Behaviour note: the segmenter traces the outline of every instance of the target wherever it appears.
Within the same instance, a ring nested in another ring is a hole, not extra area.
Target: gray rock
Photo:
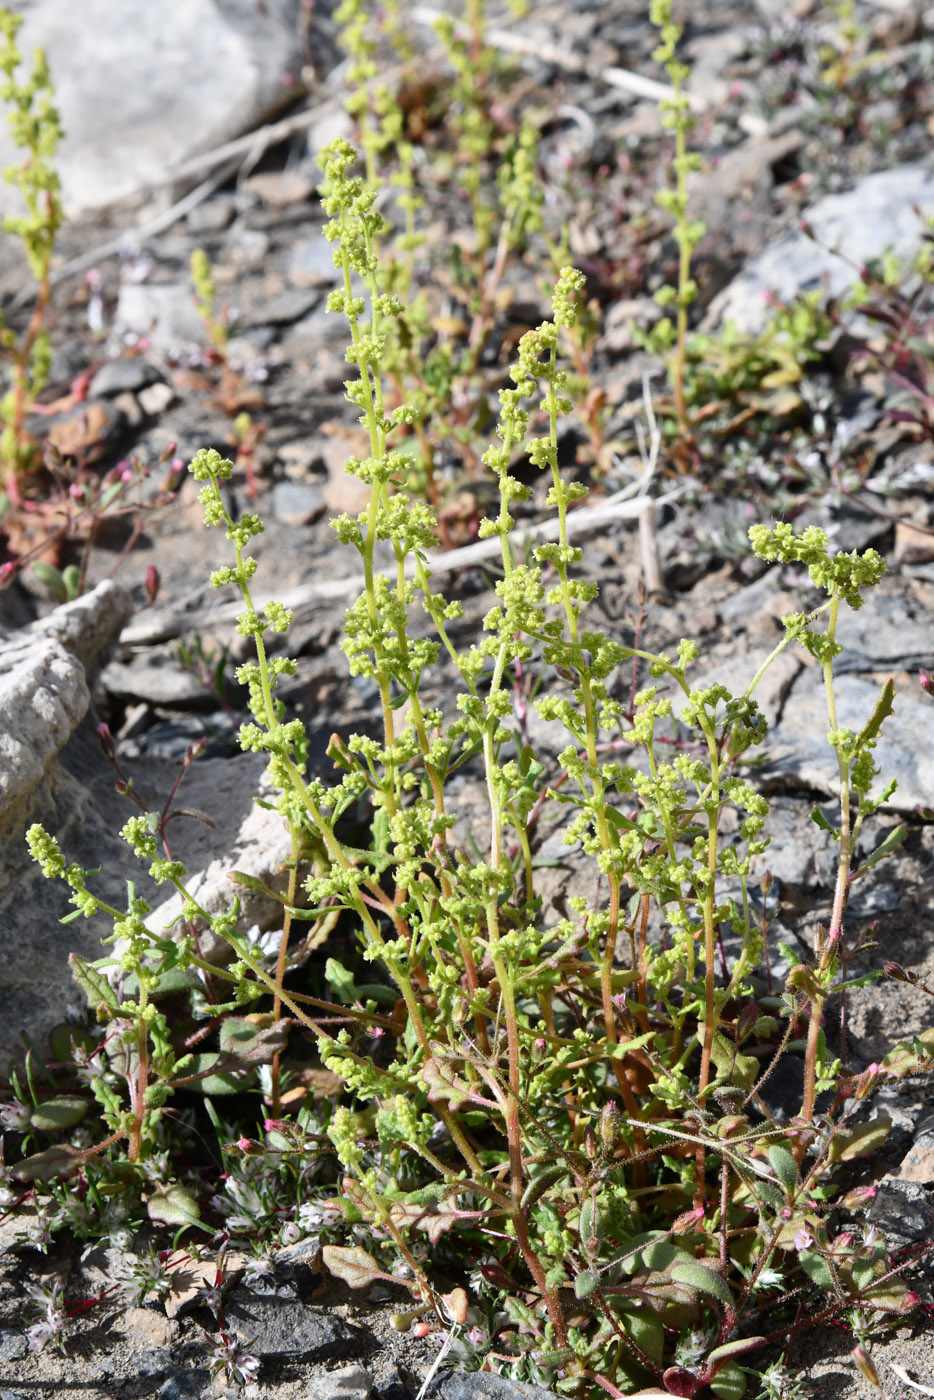
[[[489,1372],[449,1372],[441,1375],[433,1381],[426,1394],[426,1400],[554,1400],[553,1391],[524,1382],[512,1381],[503,1376]]]
[[[132,602],[123,587],[107,580],[88,594],[55,610],[52,614],[0,643],[0,821],[18,807],[40,779],[49,761],[57,754],[88,710],[89,696],[83,669],[113,638],[132,611]]]
[[[10,1361],[19,1359],[26,1355],[28,1348],[27,1340],[21,1332],[5,1329],[0,1329],[0,1360]]]
[[[126,427],[126,419],[115,399],[88,400],[54,415],[30,414],[26,420],[26,428],[33,437],[41,441],[47,439],[66,456],[76,456],[88,461],[97,460],[106,448],[114,448]]]
[[[58,159],[66,211],[71,215],[139,195],[164,182],[183,161],[261,123],[283,107],[295,92],[282,81],[287,74],[298,75],[302,61],[299,33],[300,0],[272,0],[259,7],[251,0],[161,0],[160,5],[135,5],[129,11],[124,0],[84,0],[78,13],[70,0],[34,0],[25,10],[19,48],[27,56],[39,45],[47,50],[65,133]],[[16,158],[4,122],[0,148],[0,169]],[[12,212],[8,185],[1,186],[2,212]]]
[[[837,764],[826,738],[829,726],[821,676],[811,667],[797,678],[785,703],[780,722],[770,738],[767,766],[761,772],[769,785],[798,786],[833,795],[837,793]],[[934,804],[934,752],[917,742],[919,735],[929,732],[931,717],[930,700],[900,693],[895,699],[894,712],[885,722],[874,753],[881,770],[880,786],[893,776],[899,783],[887,806],[897,812],[910,813],[917,807]],[[859,732],[870,716],[878,698],[880,685],[855,674],[840,674],[835,685],[838,724]]]
[[[150,1379],[161,1379],[174,1369],[171,1354],[162,1348],[144,1350],[136,1354],[134,1358],[134,1367],[138,1376]]]
[[[799,892],[821,888],[829,894],[836,877],[838,847],[827,834],[820,831],[809,817],[816,804],[813,800],[776,795],[769,798],[770,810],[764,833],[771,840],[767,850],[757,861],[754,872],[757,879],[768,869],[778,884],[777,894],[783,899]],[[831,804],[823,804],[822,809],[829,822],[838,817],[838,809]]]
[[[196,206],[186,217],[186,223],[190,232],[196,235],[213,234],[221,232],[228,227],[235,215],[235,206],[232,198],[222,195]]]
[[[827,498],[821,503],[802,512],[795,520],[795,531],[800,534],[807,527],[815,525],[827,532],[831,547],[836,551],[862,551],[873,546],[878,547],[892,529],[891,522],[869,513],[846,502],[833,504]]]
[[[909,1245],[921,1242],[928,1243],[934,1235],[934,1200],[921,1183],[896,1177],[886,1177],[879,1185],[878,1194],[869,1207],[868,1216],[871,1223],[880,1227],[890,1245]]]
[[[934,657],[934,635],[929,617],[912,615],[912,605],[903,591],[886,593],[877,588],[869,591],[862,607],[856,611],[846,608],[841,610],[836,636],[845,649],[835,665],[839,673],[854,671],[876,671],[889,668],[909,668],[920,665],[930,665]]]
[[[350,1365],[314,1378],[308,1384],[306,1393],[309,1400],[365,1400],[373,1388],[373,1378],[364,1367],[357,1365]]]
[[[718,603],[717,608],[723,622],[731,624],[744,623],[751,618],[762,614],[769,603],[782,588],[781,569],[776,567],[767,570],[757,579]]]
[[[0,812],[7,814],[16,810],[42,777],[47,763],[63,746],[87,711],[90,699],[83,667],[76,657],[66,655],[52,640],[41,640],[10,662],[0,684],[0,705],[4,716],[3,729],[0,733]]]
[[[920,165],[908,165],[868,176],[846,193],[826,196],[805,212],[804,218],[818,241],[814,241],[798,229],[788,233],[753,259],[733,282],[712,302],[704,324],[710,328],[733,321],[739,329],[754,334],[762,331],[770,316],[767,298],[770,293],[786,303],[802,292],[823,289],[833,295],[843,294],[857,278],[852,263],[859,265],[891,248],[899,260],[908,263],[922,247],[925,216],[934,213],[934,177]]]
[[[894,885],[889,883],[876,883],[866,887],[859,885],[856,891],[848,900],[847,911],[851,917],[870,919],[882,914],[893,912],[899,905],[901,898],[900,890]]]
[[[261,230],[235,226],[230,232],[225,248],[225,255],[234,269],[241,272],[257,268],[262,264],[269,250],[270,236]]]
[[[178,284],[164,284],[126,283],[121,286],[115,313],[115,330],[132,333],[137,336],[146,338],[155,350],[163,352],[177,350],[186,345],[206,343],[206,332],[196,307],[191,286],[186,282]]]
[[[162,382],[158,382],[151,385],[139,393],[138,398],[139,405],[145,413],[151,417],[157,417],[171,406],[175,399],[175,392],[171,385]]]
[[[270,207],[280,208],[307,201],[312,197],[315,191],[315,180],[306,168],[299,167],[292,169],[266,171],[251,177],[244,181],[243,187],[248,193],[256,195],[262,203]]]
[[[133,616],[121,630],[119,638],[122,647],[145,646],[177,638],[185,627],[186,621],[183,614],[170,607],[148,607]]]
[[[17,580],[15,580],[0,590],[0,642],[18,630],[29,625],[37,618],[34,601]]]
[[[101,673],[101,683],[109,694],[118,698],[142,701],[154,706],[186,708],[204,705],[210,701],[211,693],[198,677],[170,660],[166,659],[148,664],[133,665],[120,662],[111,662]]]
[[[240,928],[243,932],[256,925],[262,932],[281,925],[281,904],[261,891],[234,887],[227,877],[233,869],[255,877],[274,888],[285,889],[281,871],[292,850],[284,821],[278,812],[254,804],[254,796],[260,793],[267,802],[276,795],[262,784],[267,761],[260,755],[241,755],[235,761],[215,760],[197,762],[184,790],[184,805],[204,811],[214,823],[210,827],[199,822],[178,823],[173,852],[188,868],[187,888],[209,915],[228,910],[234,893],[241,899]],[[177,893],[158,904],[146,920],[152,931],[161,932],[173,926],[182,909],[182,897]],[[216,959],[226,956],[227,945],[205,934],[202,944],[206,956]]]
[[[225,1319],[230,1330],[247,1344],[254,1354],[261,1357],[280,1356],[299,1356],[308,1361],[322,1361],[349,1357],[360,1352],[362,1334],[339,1317],[333,1315],[323,1308],[308,1306],[297,1301],[268,1295],[258,1296],[239,1289],[232,1294],[225,1309]]]
[[[777,724],[781,716],[785,700],[802,668],[802,661],[789,649],[779,654],[764,672],[752,695],[771,728]],[[740,656],[727,659],[711,670],[702,672],[699,667],[691,678],[692,688],[699,688],[717,684],[723,684],[733,696],[742,696],[770,654],[770,649],[760,648],[745,649]],[[687,703],[687,697],[678,689],[672,695],[672,711],[679,716]]]
[[[111,360],[100,369],[91,382],[89,390],[90,397],[114,397],[125,392],[136,392],[160,380],[161,376],[157,368],[142,356]]]
[[[203,1369],[184,1371],[177,1369],[165,1381],[157,1393],[158,1400],[199,1400],[211,1391],[211,1379],[208,1371]]]
[[[326,509],[321,487],[314,483],[283,481],[274,486],[272,496],[273,509],[277,518],[285,524],[299,526],[310,524],[321,516]]]
[[[122,415],[127,427],[131,429],[139,428],[144,421],[145,416],[135,395],[125,391],[115,396],[113,400],[114,406]]]
[[[716,240],[728,232],[731,247],[737,256],[753,253],[761,248],[770,228],[770,199],[773,183],[772,170],[802,144],[801,131],[794,129],[771,139],[749,139],[718,157],[710,167],[691,175],[689,190],[691,217],[704,221],[708,236]],[[722,35],[704,36],[717,46]],[[703,90],[708,102],[716,103],[706,86]],[[729,84],[720,79],[714,82],[719,87]]]
[[[0,956],[5,971],[0,986],[0,1060],[13,1053],[22,1031],[37,1039],[61,1020],[67,1001],[78,1001],[66,963],[70,950],[89,958],[100,955],[97,934],[82,920],[70,926],[67,935],[57,922],[69,909],[65,886],[45,880],[28,858],[24,838],[27,827],[38,819],[59,837],[70,858],[91,869],[114,844],[121,845],[112,834],[126,818],[125,803],[115,797],[110,769],[101,783],[104,766],[88,714],[89,694],[84,668],[113,639],[132,609],[129,597],[119,585],[110,582],[0,643]],[[125,878],[104,874],[96,887],[103,898],[117,902],[125,897]]]
[[[339,279],[339,274],[334,264],[334,244],[328,242],[322,233],[316,233],[294,245],[290,255],[288,269],[290,277],[299,285],[318,286],[328,286],[336,284]]]
[[[321,302],[321,293],[294,287],[287,289],[258,308],[249,320],[248,325],[286,325],[302,319]]]

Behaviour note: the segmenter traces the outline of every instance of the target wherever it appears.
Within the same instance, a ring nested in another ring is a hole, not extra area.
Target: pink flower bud
[[[882,1389],[879,1373],[870,1355],[861,1345],[857,1345],[851,1352],[852,1358],[863,1376],[871,1384],[880,1390]]]
[[[854,1089],[854,1097],[857,1101],[861,1101],[867,1097],[875,1087],[879,1079],[880,1073],[880,1065],[874,1061],[864,1070],[857,1080]]]
[[[116,748],[113,736],[107,724],[102,722],[97,727],[96,731],[101,748],[108,760],[113,761],[116,757]]]
[[[155,565],[149,565],[146,570],[144,582],[144,585],[149,605],[153,605],[158,594],[161,582],[161,578],[158,570]]]
[[[844,1208],[852,1210],[868,1205],[877,1196],[877,1189],[874,1185],[856,1187],[844,1195],[840,1203]]]

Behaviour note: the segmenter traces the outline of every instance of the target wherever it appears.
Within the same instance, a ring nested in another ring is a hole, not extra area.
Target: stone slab
[[[47,51],[65,135],[57,160],[66,212],[71,216],[136,197],[163,182],[180,163],[270,119],[290,100],[302,63],[299,26],[300,0],[169,0],[81,0],[35,0],[26,6],[19,2],[25,20],[19,36],[20,53],[29,57],[37,46]],[[4,121],[0,138],[0,169],[17,158]],[[0,214],[16,208],[9,186],[0,183]]]

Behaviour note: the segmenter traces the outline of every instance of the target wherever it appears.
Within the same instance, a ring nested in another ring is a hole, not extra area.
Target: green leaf
[[[44,561],[38,560],[32,563],[31,567],[33,573],[57,603],[62,604],[69,601],[68,587],[61,571]]]
[[[726,1306],[733,1306],[733,1296],[727,1284],[721,1276],[713,1270],[696,1261],[681,1263],[675,1265],[671,1271],[671,1275],[674,1280],[690,1287],[697,1291],[715,1298]]]
[[[873,868],[885,857],[901,846],[907,834],[907,825],[902,825],[889,832],[883,840],[861,864],[857,873],[861,873]]]
[[[767,1338],[760,1336],[751,1336],[753,1337],[737,1338],[713,1349],[708,1356],[708,1361],[714,1363],[721,1359],[731,1357],[757,1348],[766,1344]]]
[[[652,1031],[638,1037],[615,1043],[610,1050],[612,1058],[623,1059],[631,1052],[639,1049],[655,1040],[657,1032]]]
[[[92,965],[74,954],[70,954],[68,961],[73,979],[85,994],[91,1008],[95,1009],[102,1004],[115,1014],[120,1013],[120,1002],[107,980],[96,971]]]
[[[78,597],[81,583],[81,571],[76,565],[72,564],[67,566],[62,572],[62,579],[66,589],[68,601],[73,600]]]
[[[579,1300],[583,1300],[589,1297],[594,1290],[599,1286],[599,1278],[597,1274],[590,1270],[579,1273],[575,1279],[574,1287],[575,1297]]]
[[[239,1017],[226,1017],[221,1025],[219,1036],[220,1049],[227,1056],[234,1056],[246,1065],[270,1064],[274,1055],[286,1047],[288,1039],[288,1024],[282,1021],[263,1023]]]
[[[661,1363],[664,1353],[665,1334],[662,1320],[652,1308],[642,1307],[631,1311],[626,1310],[625,1330],[634,1342],[649,1359],[657,1364]]]
[[[828,820],[820,810],[821,809],[815,807],[810,814],[810,820],[816,824],[820,829],[837,837],[839,833],[835,827]]]
[[[85,1117],[88,1109],[88,1103],[86,1099],[73,1095],[59,1095],[39,1102],[38,1106],[33,1110],[30,1121],[32,1126],[43,1131],[60,1131],[74,1126]]]
[[[521,1201],[522,1210],[526,1211],[532,1207],[548,1189],[552,1185],[568,1174],[568,1168],[562,1164],[548,1163],[539,1164],[531,1175],[525,1187]]]
[[[720,1076],[724,1077],[729,1083],[748,1090],[754,1084],[760,1068],[758,1060],[752,1056],[745,1056],[739,1052],[735,1043],[719,1030],[715,1030],[712,1041],[711,1058]],[[705,1026],[701,1020],[698,1024],[696,1038],[700,1044],[704,1044]]]
[[[235,869],[227,873],[227,880],[239,887],[248,889],[256,892],[271,893],[264,881],[257,877]]]
[[[673,1244],[670,1239],[662,1238],[649,1244],[642,1252],[642,1260],[645,1267],[654,1271],[661,1271],[676,1263],[694,1263],[693,1255]]]
[[[323,1262],[333,1276],[340,1279],[353,1289],[359,1289],[367,1286],[375,1280],[385,1276],[374,1259],[362,1247],[356,1246],[350,1247],[327,1245],[322,1250]]]
[[[245,1078],[243,1072],[230,1064],[230,1056],[212,1052],[199,1052],[192,1055],[187,1067],[185,1087],[195,1092],[213,1096],[224,1096],[246,1092],[250,1086],[249,1080]],[[227,1068],[214,1071],[217,1065],[223,1065]]]
[[[798,1176],[796,1164],[792,1155],[785,1147],[776,1144],[769,1147],[768,1152],[768,1157],[776,1177],[782,1184],[788,1194],[792,1194],[797,1184]]]
[[[831,1141],[828,1151],[828,1160],[833,1163],[853,1160],[869,1155],[878,1149],[885,1141],[891,1129],[891,1120],[882,1114],[874,1119],[838,1133]]]
[[[893,713],[893,703],[895,695],[894,683],[890,677],[884,684],[871,714],[865,725],[858,735],[854,745],[854,753],[858,752],[873,743],[877,737],[885,719]]]
[[[534,1353],[533,1358],[536,1364],[543,1369],[554,1370],[565,1365],[574,1359],[574,1351],[568,1347],[551,1351]]]
[[[63,1143],[51,1147],[40,1153],[31,1155],[11,1168],[11,1174],[14,1179],[21,1181],[46,1181],[56,1179],[63,1179],[75,1175],[81,1168],[87,1159],[87,1153]]]
[[[881,1063],[881,1068],[890,1075],[900,1078],[929,1071],[934,1052],[934,1027],[921,1033],[910,1041],[900,1042],[887,1054]]]
[[[370,1000],[374,1001],[379,1005],[394,1007],[400,998],[400,993],[391,987],[380,984],[368,984],[360,984],[357,991],[361,1000],[365,1001]]]
[[[799,1256],[799,1262],[802,1269],[811,1281],[825,1292],[831,1293],[835,1292],[833,1275],[828,1263],[821,1255],[807,1252],[802,1252]]]
[[[352,973],[334,958],[328,958],[325,967],[325,976],[335,995],[342,1004],[350,1004],[358,1000],[359,996]]]
[[[746,1374],[736,1362],[729,1361],[710,1383],[711,1392],[722,1400],[740,1400],[745,1393],[747,1384]]]
[[[184,1226],[200,1223],[200,1210],[192,1194],[183,1186],[178,1183],[170,1183],[165,1186],[156,1188],[150,1197],[147,1206],[147,1213],[151,1220],[174,1226]]]

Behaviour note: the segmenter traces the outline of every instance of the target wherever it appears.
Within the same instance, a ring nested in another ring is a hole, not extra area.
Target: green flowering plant
[[[23,160],[4,171],[6,180],[18,191],[25,208],[22,213],[5,215],[0,224],[5,232],[20,238],[36,285],[36,300],[27,328],[19,339],[0,317],[0,354],[9,366],[9,387],[0,400],[0,459],[7,502],[12,508],[21,505],[20,477],[34,464],[35,454],[23,427],[26,413],[47,382],[51,363],[51,349],[44,325],[51,289],[50,275],[56,235],[63,219],[59,179],[53,162],[62,133],[46,56],[38,49],[28,77],[18,76],[21,59],[16,40],[23,18],[4,8],[0,10],[0,71],[5,76],[0,86],[0,97],[9,109],[9,121],[15,145],[24,152]]]
[[[660,305],[674,307],[674,321],[666,315],[652,330],[650,344],[668,358],[677,427],[683,437],[688,430],[688,416],[685,398],[685,373],[689,307],[697,295],[697,285],[691,275],[691,256],[706,231],[702,221],[689,219],[688,174],[701,168],[700,156],[687,150],[687,137],[694,125],[690,102],[683,86],[691,71],[675,54],[684,28],[673,20],[671,0],[652,0],[649,19],[660,31],[660,42],[653,55],[664,67],[671,82],[672,96],[661,102],[663,126],[674,134],[675,152],[670,164],[675,186],[660,191],[655,201],[674,218],[674,236],[678,246],[678,274],[676,286],[664,285],[655,296]]]
[[[578,576],[582,550],[569,541],[568,515],[586,489],[562,475],[558,426],[571,407],[561,349],[580,312],[586,279],[566,266],[553,287],[551,317],[522,337],[483,463],[496,482],[498,502],[481,523],[480,536],[498,541],[499,571],[480,635],[458,644],[461,603],[434,589],[430,564],[439,529],[431,504],[410,492],[409,428],[420,408],[386,395],[393,329],[406,307],[380,276],[384,215],[349,143],[337,140],[323,153],[325,210],[340,280],[327,308],[347,321],[348,395],[369,443],[346,467],[370,492],[365,509],[332,522],[339,541],[358,556],[364,586],[345,614],[343,645],[350,671],[374,687],[376,730],[332,737],[330,776],[311,767],[307,733],[276,693],[295,663],[278,650],[292,618],[278,602],[255,605],[257,515],[230,516],[222,485],[234,468],[213,449],[191,462],[207,526],[223,529],[234,559],[210,577],[244,601],[236,628],[256,652],[238,671],[252,710],[239,735],[242,748],[268,755],[268,777],[292,850],[279,900],[282,922],[274,967],[243,932],[237,899],[219,916],[201,907],[156,815],[142,812],[122,832],[153,880],[182,897],[180,928],[160,929],[131,885],[125,911],[95,898],[91,873],[69,864],[51,835],[33,826],[28,844],[45,873],[70,885],[74,917],[107,916],[113,955],[74,969],[99,1017],[121,1041],[124,1072],[92,1085],[109,1136],[80,1160],[106,1153],[141,1173],[162,1139],[166,1107],[182,1087],[221,1094],[225,1072],[261,1091],[271,1112],[262,1141],[242,1134],[231,1152],[277,1155],[300,1172],[327,1148],[338,1167],[313,1187],[328,1270],[355,1288],[385,1277],[405,1281],[414,1298],[399,1327],[422,1315],[480,1337],[512,1374],[572,1395],[624,1394],[652,1383],[680,1396],[742,1396],[753,1354],[826,1317],[858,1317],[862,1350],[871,1329],[917,1304],[877,1233],[856,1223],[873,1191],[846,1190],[845,1167],[885,1138],[886,1121],[860,1117],[876,1084],[931,1069],[934,1032],[859,1073],[834,1056],[826,1032],[826,1006],[872,978],[850,976],[845,910],[851,883],[897,847],[903,828],[862,859],[856,849],[865,822],[892,794],[878,776],[874,750],[894,697],[888,684],[858,733],[838,723],[833,677],[840,609],[857,607],[884,569],[877,553],[832,554],[823,531],[753,526],[749,542],[760,559],[803,565],[825,601],[784,619],[784,635],[742,694],[694,679],[700,648],[686,638],[672,656],[625,645],[587,621],[598,586]],[[840,851],[831,927],[815,927],[812,959],[794,955],[780,994],[763,975],[767,921],[756,909],[757,866],[768,847],[768,803],[748,774],[768,731],[755,691],[776,656],[801,645],[820,667],[840,788],[839,825],[819,820]],[[298,1030],[312,1036],[316,1071],[338,1086],[315,1128],[285,1110]],[[547,813],[559,824],[573,872],[560,917],[548,915],[536,845]],[[296,923],[345,936],[324,969],[332,997],[319,996],[289,957]],[[546,472],[555,539],[523,551],[515,511],[531,493],[517,467]],[[171,1178],[150,1201],[151,1218],[195,1229],[205,1213],[188,1187]],[[769,1106],[769,1082],[780,1064],[796,1062],[802,1083],[800,1110],[786,1119]],[[484,793],[484,821],[460,837],[454,793],[470,774]],[[197,929],[207,928],[231,950],[225,965],[199,955]],[[621,667],[645,679],[629,711],[613,693]],[[188,990],[185,1035],[172,1026],[169,996]],[[539,675],[532,737],[520,676]],[[28,1178],[49,1165],[41,1152],[16,1168]],[[455,1269],[467,1282],[444,1293],[437,1277]],[[218,1026],[217,1051],[192,1050]]]

